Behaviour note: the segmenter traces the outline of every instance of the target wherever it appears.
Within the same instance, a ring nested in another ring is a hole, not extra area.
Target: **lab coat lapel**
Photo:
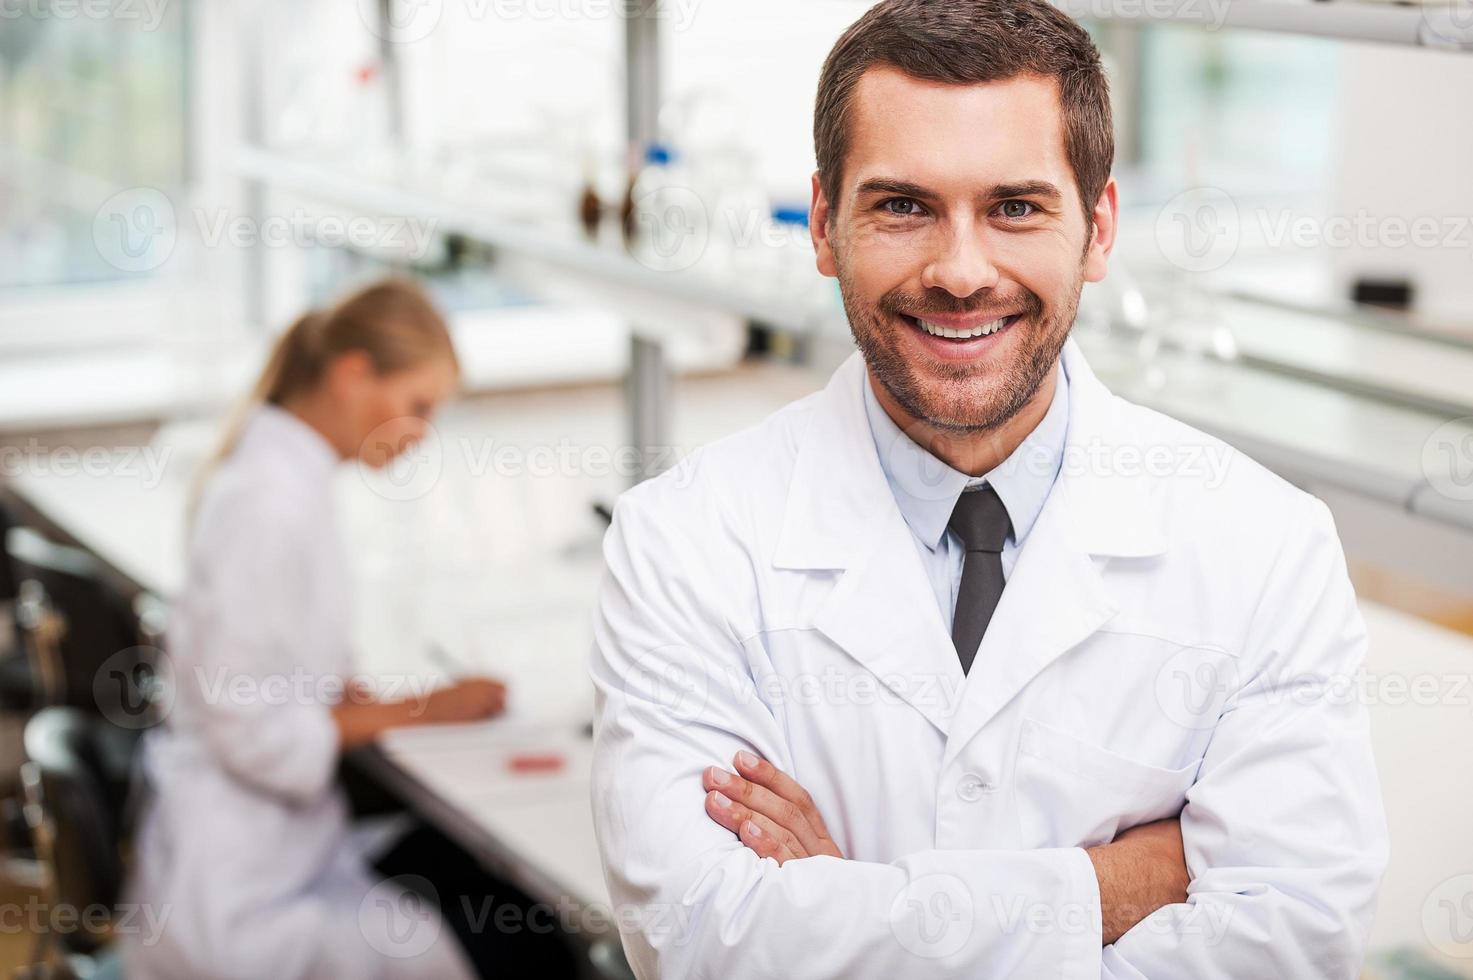
[[[886,482],[864,412],[861,385],[866,382],[863,360],[856,353],[838,370],[816,404],[813,417],[800,442],[775,563],[780,569],[843,569],[842,578],[823,599],[813,618],[814,626],[946,734],[963,678],[958,660],[917,553],[915,542]]]
[[[1144,558],[1161,553],[1166,547],[1150,480],[1116,466],[1122,444],[1138,447],[1115,398],[1095,377],[1072,340],[1063,353],[1070,386],[1070,414],[1064,458],[1058,479],[1017,559],[968,676],[950,733],[946,757],[947,763],[1037,675],[1108,622],[1118,612],[1096,559],[1110,557]]]

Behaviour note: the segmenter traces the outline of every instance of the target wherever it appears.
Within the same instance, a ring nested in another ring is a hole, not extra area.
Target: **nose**
[[[971,222],[948,225],[937,245],[937,252],[926,265],[922,273],[922,284],[927,288],[942,288],[957,298],[968,298],[980,290],[995,287],[999,278],[998,271],[990,260],[980,230]]]

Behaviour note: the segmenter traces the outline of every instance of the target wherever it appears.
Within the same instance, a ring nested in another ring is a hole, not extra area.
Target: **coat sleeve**
[[[305,627],[311,616],[310,563],[304,560],[304,538],[315,530],[294,524],[288,515],[255,512],[239,515],[228,528],[218,528],[206,544],[211,552],[201,571],[200,593],[191,607],[191,624],[176,662],[176,684],[189,686],[186,692],[208,748],[224,768],[243,783],[294,804],[307,804],[328,790],[335,776],[340,744],[332,712],[338,677],[313,671],[322,658],[305,649]]]
[[[1088,855],[1078,847],[1028,851],[926,851],[886,864],[818,857],[779,864],[756,856],[704,813],[701,771],[746,748],[777,762],[788,757],[781,728],[754,688],[740,636],[720,610],[731,600],[730,565],[680,533],[666,508],[634,492],[622,498],[605,544],[607,570],[596,613],[592,670],[597,692],[593,808],[608,882],[631,965],[641,978],[857,978],[1017,976],[1094,979],[1100,975],[1101,939],[1096,878]],[[1033,929],[1018,908],[1044,911],[1063,928]]]
[[[1188,902],[1159,909],[1105,950],[1102,976],[1116,980],[1176,977],[1286,977],[1355,978],[1359,973],[1388,851],[1387,829],[1369,738],[1367,714],[1356,681],[1366,648],[1366,635],[1328,508],[1307,494],[1300,499],[1304,509],[1266,582],[1249,632],[1235,691],[1226,702],[1180,819],[1191,880]]]

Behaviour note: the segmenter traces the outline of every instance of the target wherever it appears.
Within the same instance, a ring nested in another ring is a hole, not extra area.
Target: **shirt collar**
[[[888,484],[906,522],[925,547],[934,551],[942,541],[960,493],[991,484],[1003,502],[1013,526],[1011,541],[1021,543],[1032,528],[1061,469],[1068,424],[1068,377],[1061,360],[1056,369],[1057,385],[1045,417],[1008,458],[984,476],[975,478],[956,470],[911,440],[888,415],[877,399],[867,372],[862,375],[865,409],[879,459]]]
[[[242,455],[264,453],[288,463],[291,471],[311,480],[328,477],[340,461],[338,453],[323,435],[290,411],[270,403],[263,403],[252,409],[242,430],[236,451]]]

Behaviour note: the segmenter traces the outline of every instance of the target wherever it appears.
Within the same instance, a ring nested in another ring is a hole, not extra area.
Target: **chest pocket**
[[[1015,763],[1015,781],[1019,826],[1024,848],[1091,846],[1112,840],[1123,829],[1179,813],[1201,762],[1169,770],[1133,760],[1032,718],[1024,720]]]

